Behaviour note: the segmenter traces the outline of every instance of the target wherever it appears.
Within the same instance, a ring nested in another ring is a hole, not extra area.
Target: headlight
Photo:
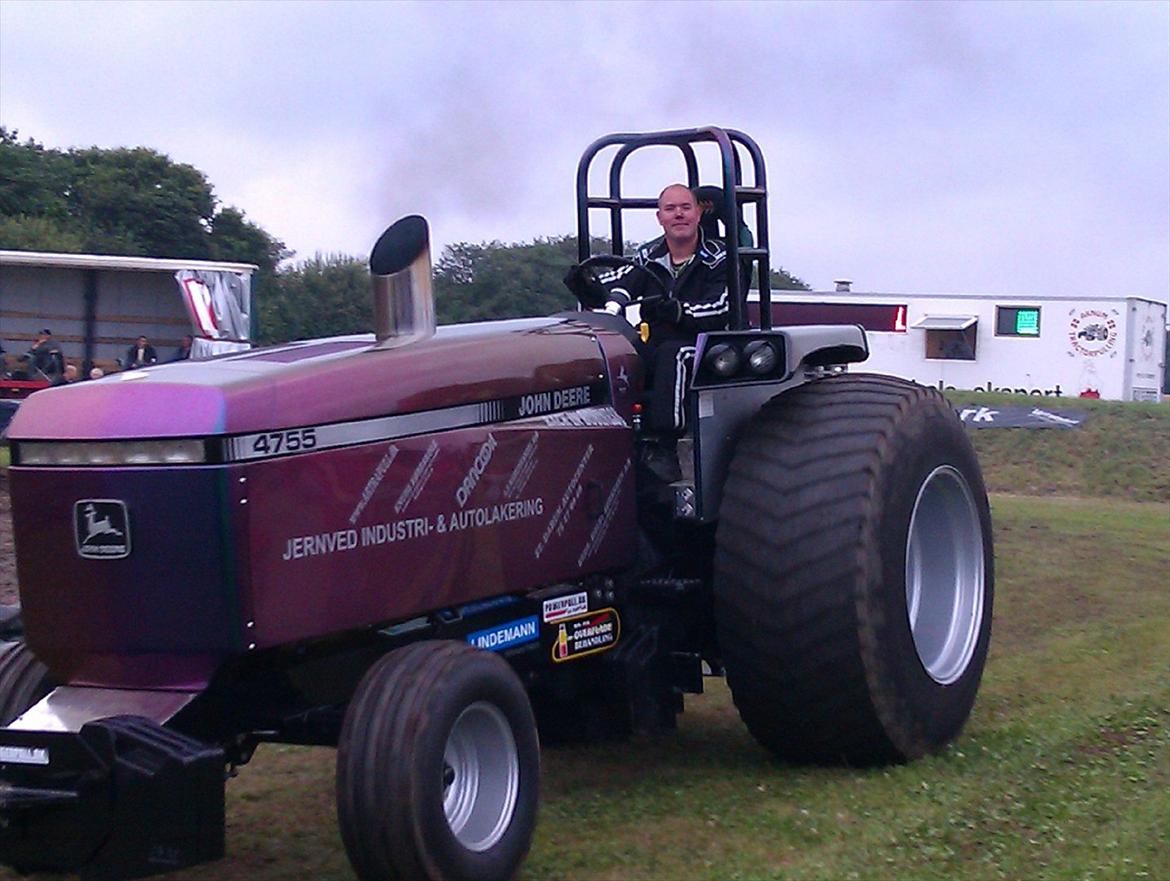
[[[742,361],[742,357],[738,348],[731,344],[719,343],[712,346],[708,350],[704,359],[709,369],[717,375],[726,378],[733,376],[738,372]]]
[[[24,466],[97,466],[183,464],[198,464],[206,461],[204,442],[199,439],[176,439],[170,440],[79,442],[23,442],[18,444],[18,464]]]
[[[747,344],[744,351],[749,370],[756,375],[763,375],[770,374],[775,368],[778,361],[778,355],[775,348],[770,342],[763,340],[755,340]]]

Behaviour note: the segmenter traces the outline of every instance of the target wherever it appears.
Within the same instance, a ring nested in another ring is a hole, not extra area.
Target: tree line
[[[0,249],[105,254],[254,263],[260,268],[253,280],[253,307],[258,316],[259,341],[264,343],[368,331],[373,325],[368,271],[365,259],[341,254],[318,255],[296,261],[283,242],[250,220],[240,208],[221,204],[204,172],[145,147],[51,149],[0,126]],[[439,323],[544,315],[576,306],[561,280],[577,258],[576,238],[562,235],[523,243],[458,243],[445,246],[434,264],[435,303]],[[801,280],[780,268],[771,272],[774,289],[809,289]],[[594,253],[607,247],[598,239]]]

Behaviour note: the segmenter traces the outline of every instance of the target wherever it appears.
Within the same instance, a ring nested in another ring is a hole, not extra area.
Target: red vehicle
[[[640,463],[655,440],[642,428],[644,370],[638,333],[623,318],[586,309],[549,317],[434,328],[426,221],[410,216],[389,227],[371,253],[377,331],[129,372],[31,396],[12,421],[10,482],[25,638],[0,650],[0,862],[22,870],[78,870],[88,879],[135,878],[223,856],[225,769],[246,763],[260,742],[337,745],[337,806],[343,841],[358,878],[495,879],[512,875],[526,855],[537,816],[539,738],[592,739],[673,727],[685,694],[702,692],[705,673],[726,674],[738,709],[753,735],[780,756],[805,762],[898,763],[939,749],[956,737],[974,702],[989,642],[993,586],[990,515],[978,465],[961,425],[939,393],[900,380],[845,372],[868,353],[859,326],[770,328],[765,165],[756,143],[740,132],[710,128],[601,138],[586,151],[577,173],[582,267],[621,263],[622,212],[654,206],[654,199],[622,195],[622,165],[636,149],[676,147],[691,186],[701,183],[695,144],[716,145],[726,218],[756,204],[755,248],[728,239],[728,267],[758,267],[764,327],[748,326],[743,273],[730,270],[731,329],[700,336],[688,399],[690,433],[678,442],[682,478],[664,487]],[[590,256],[589,213],[608,210],[614,254]],[[590,166],[603,150],[611,155],[608,193],[588,192]]]

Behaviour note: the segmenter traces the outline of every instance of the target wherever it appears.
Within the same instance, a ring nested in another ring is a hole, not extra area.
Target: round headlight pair
[[[708,370],[722,378],[731,378],[741,371],[746,361],[747,371],[755,376],[765,376],[775,371],[779,358],[775,345],[766,340],[752,340],[745,345],[742,350],[734,343],[717,343],[708,349],[703,360]]]

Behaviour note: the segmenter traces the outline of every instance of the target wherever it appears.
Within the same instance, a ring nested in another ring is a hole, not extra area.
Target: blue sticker
[[[467,642],[478,648],[493,651],[501,651],[537,640],[539,636],[537,615],[508,622],[468,634],[466,638]]]

